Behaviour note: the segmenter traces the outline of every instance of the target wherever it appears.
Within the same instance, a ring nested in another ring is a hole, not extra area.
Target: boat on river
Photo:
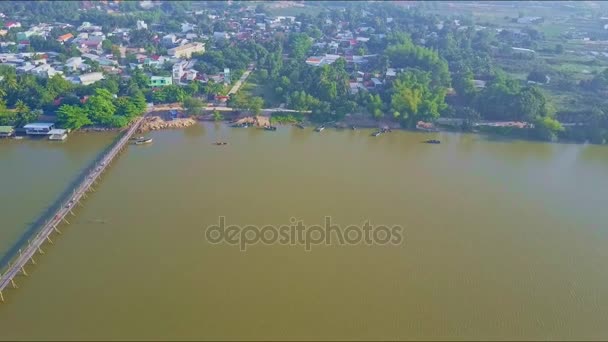
[[[304,125],[303,125],[299,123],[295,125],[297,127],[301,129],[304,129],[305,128]]]
[[[147,144],[152,143],[153,139],[152,138],[148,138],[146,139],[139,139],[135,141],[135,144],[138,145]]]
[[[277,127],[275,126],[265,126],[264,129],[268,131],[276,131],[277,129]]]
[[[442,143],[438,140],[434,139],[432,139],[424,141],[425,143],[432,144],[438,144]]]
[[[320,132],[324,130],[326,128],[324,127],[326,126],[323,125],[319,126],[316,128],[315,129],[316,132]]]
[[[379,131],[372,133],[371,135],[375,137],[379,136],[385,132]]]
[[[250,127],[250,124],[245,122],[246,123],[240,123],[232,125],[231,127],[238,128],[246,128]]]
[[[214,142],[213,145],[221,146],[229,144],[226,142]]]

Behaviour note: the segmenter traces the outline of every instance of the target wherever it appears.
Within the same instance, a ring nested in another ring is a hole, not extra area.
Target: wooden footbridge
[[[45,241],[52,243],[50,236],[54,232],[60,233],[57,227],[62,222],[69,223],[66,217],[73,214],[72,210],[82,199],[86,197],[86,192],[93,191],[93,186],[104,171],[118,154],[128,143],[130,139],[142,124],[144,117],[139,117],[131,126],[103,157],[99,160],[85,176],[81,183],[74,188],[72,198],[62,205],[47,222],[42,225],[38,232],[32,239],[28,240],[27,244],[18,250],[18,254],[13,257],[0,271],[5,270],[0,275],[0,301],[4,302],[3,291],[10,285],[15,288],[18,288],[14,278],[20,274],[27,276],[26,267],[28,262],[36,263],[34,257],[38,253],[43,254],[42,246]]]

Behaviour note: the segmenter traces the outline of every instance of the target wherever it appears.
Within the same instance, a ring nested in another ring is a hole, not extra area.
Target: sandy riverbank
[[[139,133],[144,132],[158,130],[162,129],[181,128],[185,128],[193,125],[197,123],[196,119],[188,118],[179,118],[167,121],[159,116],[149,116],[144,119],[144,121],[138,131]]]

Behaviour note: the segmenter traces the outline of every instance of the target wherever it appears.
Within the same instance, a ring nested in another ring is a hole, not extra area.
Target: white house
[[[192,24],[188,23],[182,23],[181,25],[182,33],[186,33],[192,31],[193,31],[196,26]]]
[[[213,39],[216,40],[227,40],[229,37],[228,33],[224,32],[214,32],[213,35]]]
[[[82,84],[83,85],[87,85],[92,84],[98,81],[103,79],[104,77],[102,72],[91,72],[93,73],[89,73],[78,76],[77,79],[78,83]]]
[[[148,27],[148,25],[144,22],[146,21],[141,20],[137,20],[136,25],[137,30],[147,29]]]
[[[25,131],[26,129],[26,134],[31,135],[48,135],[50,131],[54,128],[55,123],[31,123],[24,126]]]

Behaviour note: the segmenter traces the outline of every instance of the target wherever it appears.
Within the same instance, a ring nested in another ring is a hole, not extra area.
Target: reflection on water
[[[607,184],[608,149],[596,146],[487,141],[474,134],[397,132],[370,138],[371,130],[314,131],[286,126],[274,132],[252,129],[234,129],[222,124],[209,123],[182,130],[153,132],[154,145],[130,146],[104,177],[98,191],[86,201],[69,227],[32,270],[30,277],[17,279],[22,288],[5,292],[8,302],[0,306],[0,330],[6,339],[422,339],[605,339],[608,335],[608,274],[604,271],[608,250],[608,211],[604,210]],[[234,224],[285,224],[294,216],[309,224],[322,223],[326,214],[342,226],[364,222],[405,226],[405,242],[400,246],[319,246],[308,253],[298,246],[253,246],[244,253],[233,247],[205,243],[204,227],[215,223],[221,214]],[[35,215],[37,208],[21,201],[18,210]],[[11,172],[25,184],[36,175]],[[421,140],[440,138],[441,145],[421,144]],[[12,148],[0,145],[2,162]],[[230,142],[225,146],[211,145],[219,139]]]

